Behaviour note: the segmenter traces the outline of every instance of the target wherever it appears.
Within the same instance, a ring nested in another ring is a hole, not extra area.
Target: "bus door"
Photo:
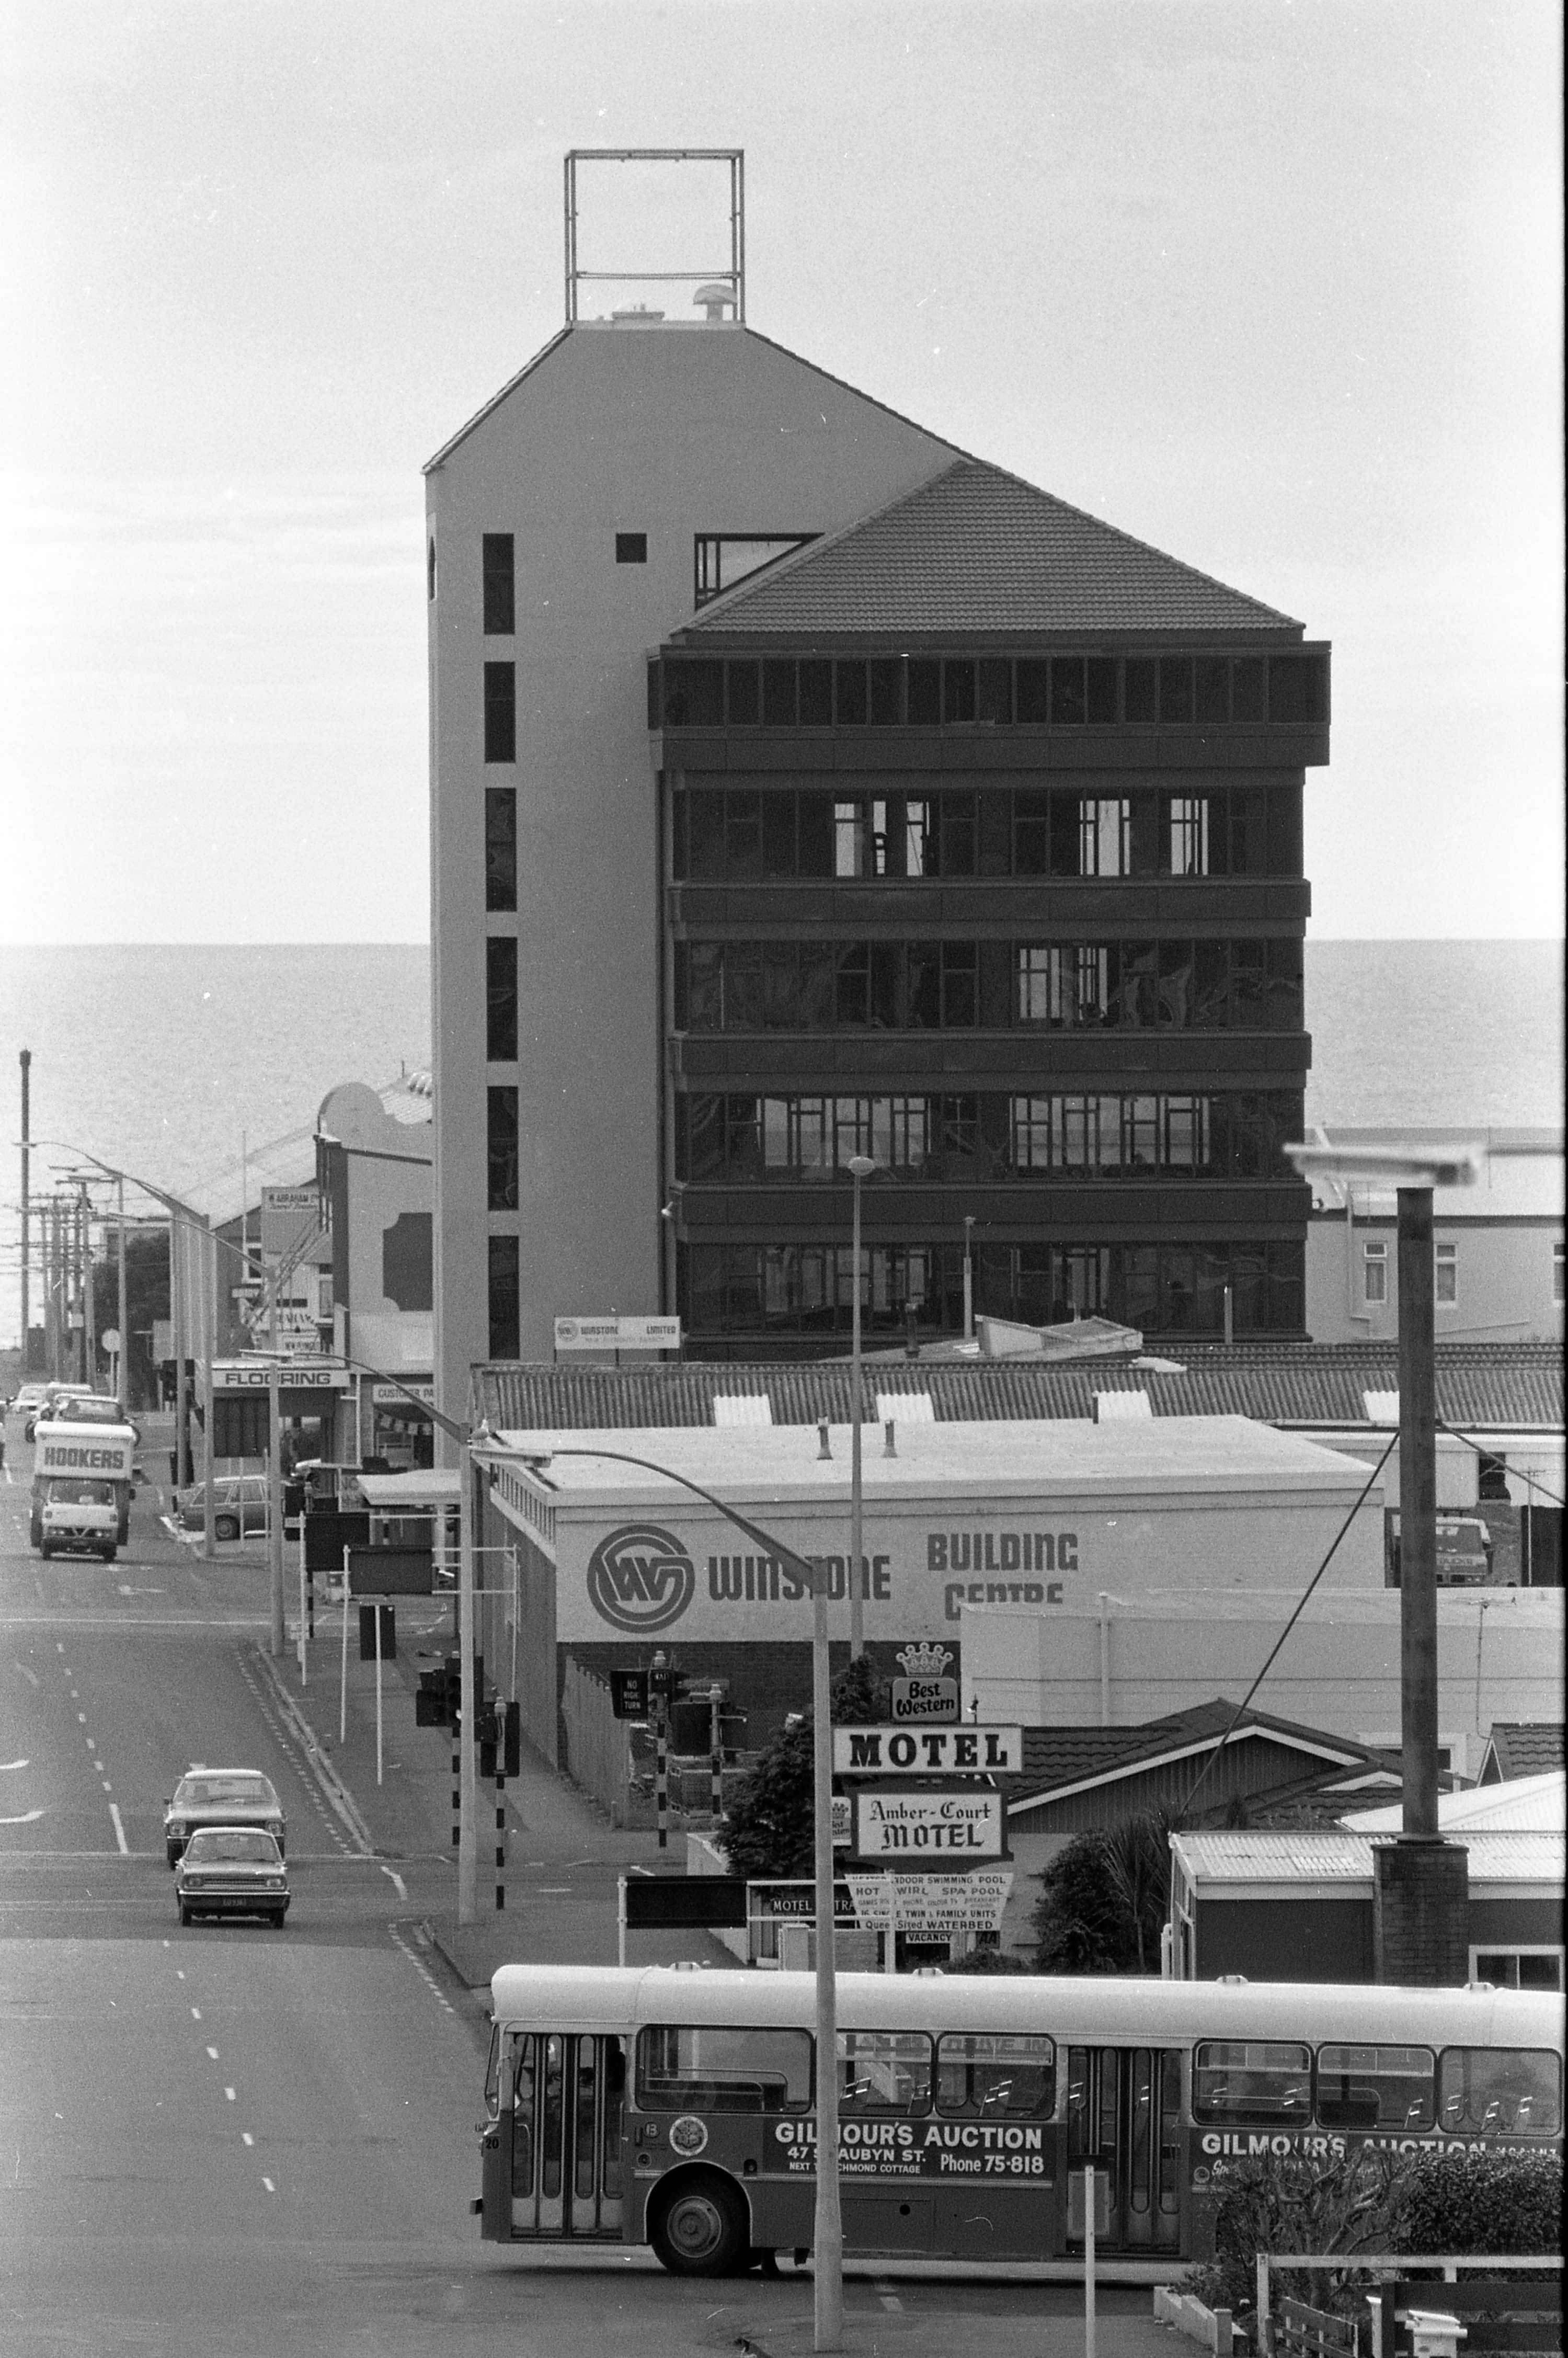
[[[1179,2166],[1181,2150],[1180,2052],[1145,2048],[1074,2047],[1068,2052],[1066,2165],[1069,2172],[1068,2243],[1082,2244],[1082,2172],[1089,2166],[1108,2180],[1108,2216],[1101,2241],[1107,2248],[1127,2252],[1176,2250],[1179,2239]]]
[[[622,2215],[622,2138],[625,2085],[625,2050],[621,2037],[584,2033],[525,2032],[510,2039],[503,2061],[500,2123],[503,2156],[510,2144],[511,2234],[514,2238],[619,2237]]]

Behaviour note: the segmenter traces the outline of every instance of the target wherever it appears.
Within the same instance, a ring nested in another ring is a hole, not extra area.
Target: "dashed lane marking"
[[[119,1851],[124,1855],[130,1855],[130,1846],[127,1840],[117,1804],[112,1801],[109,1805],[110,1814],[113,1822]]]
[[[27,1768],[30,1764],[28,1758],[19,1758],[9,1762],[0,1764],[0,1772],[13,1771]]]
[[[39,1682],[37,1673],[28,1666],[19,1661],[14,1660],[14,1668],[37,1690]]]
[[[242,2141],[248,2147],[254,2147],[254,2138],[251,2132],[242,2132]]]
[[[224,2093],[226,2100],[232,2103],[236,2102],[236,2090],[232,2086],[225,2086]]]
[[[276,2193],[276,2187],[273,2180],[270,2177],[264,2175],[262,2179],[263,2185],[269,2193]]]

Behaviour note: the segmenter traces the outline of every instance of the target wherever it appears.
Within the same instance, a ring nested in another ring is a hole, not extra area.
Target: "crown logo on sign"
[[[895,1656],[905,1675],[911,1677],[929,1677],[941,1675],[954,1658],[950,1650],[937,1642],[923,1641],[910,1644],[900,1650]]]

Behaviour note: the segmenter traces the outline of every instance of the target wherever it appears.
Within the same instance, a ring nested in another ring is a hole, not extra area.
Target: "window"
[[[1552,1992],[1563,1991],[1564,1955],[1563,1947],[1539,1946],[1500,1950],[1470,1950],[1470,1979],[1487,1982],[1502,1988]]]
[[[517,906],[516,882],[516,793],[513,788],[485,788],[485,908],[489,914],[514,912]]]
[[[1079,805],[1079,854],[1077,872],[1082,876],[1123,877],[1130,873],[1130,803],[1124,798],[1083,799]]]
[[[514,936],[494,936],[486,941],[487,1029],[487,1061],[510,1063],[517,1057],[517,942]]]
[[[1368,1239],[1363,1243],[1363,1299],[1369,1305],[1381,1305],[1387,1303],[1388,1262],[1388,1246],[1385,1240]]]
[[[1411,2133],[1432,2129],[1434,2118],[1434,2056],[1427,2049],[1360,2045],[1327,2045],[1318,2049],[1315,2115],[1320,2126],[1355,2130],[1379,2128]]]
[[[437,552],[435,537],[431,536],[427,543],[427,600],[433,603],[437,596]]]
[[[515,1087],[491,1087],[487,1092],[488,1207],[494,1212],[518,1209],[518,1092]]]
[[[512,534],[487,533],[482,535],[482,588],[483,630],[486,635],[512,635],[514,632],[514,541]]]
[[[937,2041],[936,2108],[946,2116],[966,2119],[1010,2120],[1050,2118],[1054,2109],[1054,2052],[1053,2040],[1042,2036],[944,2034]]]
[[[1561,2125],[1561,2079],[1558,2057],[1549,2050],[1448,2049],[1441,2056],[1439,2073],[1439,2129],[1445,2134],[1556,2134]]]
[[[651,2026],[639,2034],[636,2050],[636,2103],[641,2111],[775,2113],[807,2110],[812,2099],[812,2040],[805,2030],[776,2028],[738,2028],[707,2026]]]
[[[740,582],[809,543],[816,535],[697,535],[694,545],[694,586],[696,605],[700,607]],[[618,561],[645,561],[645,541],[642,558],[633,560],[619,558],[619,538],[644,537],[641,535],[618,535]]]
[[[647,561],[647,535],[640,532],[616,532],[615,536],[615,561],[617,565],[645,565]]]
[[[1193,2117],[1200,2123],[1221,2125],[1235,2122],[1286,2127],[1306,2127],[1311,2110],[1311,2057],[1307,2046],[1282,2042],[1215,2041],[1199,2043],[1195,2050],[1193,2075]]]
[[[517,1360],[520,1349],[520,1245],[516,1236],[492,1236],[489,1239],[488,1293],[489,1296],[489,1357],[493,1361]]]
[[[515,665],[510,662],[485,662],[483,668],[483,726],[484,759],[487,763],[510,763],[516,760],[515,705]]]
[[[1457,1303],[1457,1249],[1454,1243],[1438,1241],[1434,1248],[1434,1299],[1438,1305],[1452,1305]]]
[[[1552,1301],[1559,1305],[1563,1304],[1565,1298],[1565,1249],[1563,1241],[1556,1241],[1552,1248]]]
[[[1168,850],[1169,872],[1175,877],[1208,875],[1209,871],[1208,827],[1208,797],[1201,796],[1187,797],[1173,795],[1169,798],[1169,833]]]
[[[925,2034],[842,2030],[837,2034],[840,2113],[852,2116],[868,2114],[922,2115],[930,2110],[932,2088],[932,2041]]]
[[[721,727],[724,720],[724,665],[719,661],[694,659],[666,662],[662,667],[663,719],[665,728],[699,727]]]

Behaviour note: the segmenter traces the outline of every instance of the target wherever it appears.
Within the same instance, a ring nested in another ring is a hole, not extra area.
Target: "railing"
[[[1271,2315],[1270,2285],[1271,2270],[1356,2270],[1374,2273],[1385,2279],[1399,2279],[1415,2269],[1440,2269],[1445,2282],[1455,2282],[1460,2267],[1489,2271],[1561,2272],[1564,2265],[1563,2255],[1386,2255],[1354,2252],[1326,2255],[1257,2254],[1257,2327],[1260,2358],[1274,2358],[1275,2346]],[[1392,2358],[1379,2347],[1381,2337],[1375,2330],[1372,2358]]]

